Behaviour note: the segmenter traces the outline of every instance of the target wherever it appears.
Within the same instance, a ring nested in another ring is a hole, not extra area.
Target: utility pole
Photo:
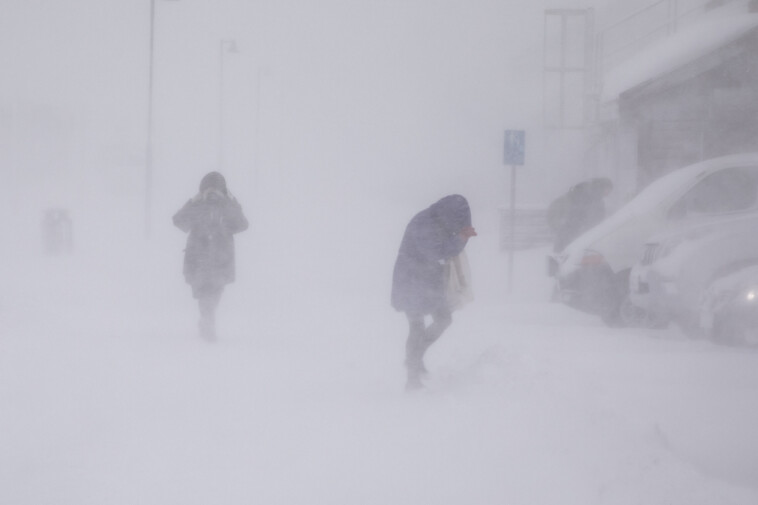
[[[146,239],[150,239],[151,233],[152,193],[153,177],[153,141],[154,131],[153,117],[154,59],[155,19],[155,12],[156,0],[150,0],[149,19],[149,44],[148,77],[147,118],[147,131],[145,151],[145,187],[144,210],[144,234]],[[166,1],[180,1],[178,0],[163,0]]]
[[[224,57],[226,53],[234,54],[238,53],[235,39],[221,39],[219,45],[219,69],[218,104],[218,142],[217,165],[217,170],[222,171],[225,165],[224,148],[225,135],[224,112],[224,85],[225,81],[224,66]]]

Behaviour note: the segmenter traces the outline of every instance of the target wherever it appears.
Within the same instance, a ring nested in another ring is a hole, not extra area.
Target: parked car
[[[708,289],[715,280],[758,263],[758,212],[716,218],[704,224],[699,223],[664,234],[660,234],[647,241],[640,259],[630,272],[630,301],[653,321],[663,322],[671,320],[676,321],[689,334],[698,335],[702,333],[700,322],[703,299]]]
[[[730,216],[758,211],[758,152],[716,158],[681,168],[665,175],[652,183],[628,203],[608,218],[576,239],[560,253],[549,257],[549,273],[556,278],[556,295],[563,302],[580,310],[600,315],[607,324],[614,326],[636,324],[639,320],[639,310],[629,301],[629,272],[637,261],[646,240],[654,234]]]
[[[758,347],[758,266],[753,265],[717,279],[707,288],[701,307],[700,318],[700,328],[716,342],[731,345]]]

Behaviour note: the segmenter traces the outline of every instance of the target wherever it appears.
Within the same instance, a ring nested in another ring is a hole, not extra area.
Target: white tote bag
[[[469,264],[464,250],[458,256],[451,258],[446,261],[444,266],[446,298],[450,310],[458,310],[475,298],[471,286],[471,276]]]

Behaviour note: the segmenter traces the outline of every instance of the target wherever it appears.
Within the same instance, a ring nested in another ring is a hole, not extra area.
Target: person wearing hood
[[[188,201],[173,217],[173,224],[188,235],[184,257],[183,273],[186,281],[192,288],[193,295],[198,301],[200,316],[199,327],[201,336],[209,340],[215,340],[215,311],[224,289],[225,285],[235,280],[235,248],[233,235],[247,229],[248,223],[240,205],[228,190],[224,177],[219,172],[211,172],[202,177],[198,194]]]
[[[409,333],[406,344],[407,389],[422,388],[421,378],[426,372],[423,358],[428,348],[436,341],[452,322],[452,312],[447,300],[445,290],[444,263],[460,254],[464,249],[469,238],[477,235],[471,223],[471,215],[468,201],[461,195],[448,195],[414,216],[406,227],[394,267],[391,297],[391,304],[396,310],[405,312],[409,322]],[[429,314],[433,320],[427,327],[425,319]]]
[[[606,216],[604,198],[610,194],[614,186],[609,178],[598,177],[576,184],[565,194],[553,201],[548,209],[547,220],[554,237],[554,252],[559,253],[570,243],[585,231],[600,223]]]

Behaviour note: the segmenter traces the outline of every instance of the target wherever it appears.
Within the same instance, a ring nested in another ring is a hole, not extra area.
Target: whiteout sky
[[[240,53],[224,55],[225,171],[237,184],[240,197],[279,184],[295,192],[300,185],[312,190],[312,181],[355,181],[371,189],[414,200],[458,187],[460,192],[479,192],[488,204],[504,201],[508,182],[502,162],[502,135],[506,127],[531,130],[525,189],[545,180],[561,167],[548,166],[540,139],[541,97],[542,17],[545,6],[574,7],[582,2],[410,1],[245,2],[241,1],[156,0],[154,92],[156,206],[186,192],[200,175],[217,165],[220,72],[219,45],[222,39],[235,39]],[[0,51],[2,107],[15,113],[12,137],[2,159],[13,173],[38,185],[41,173],[55,191],[93,179],[104,191],[141,192],[146,134],[149,2],[81,1],[64,5],[50,1],[14,2],[4,8]],[[46,131],[33,133],[40,139],[28,139],[30,115],[45,123]],[[528,200],[540,200],[539,195],[528,194]]]

